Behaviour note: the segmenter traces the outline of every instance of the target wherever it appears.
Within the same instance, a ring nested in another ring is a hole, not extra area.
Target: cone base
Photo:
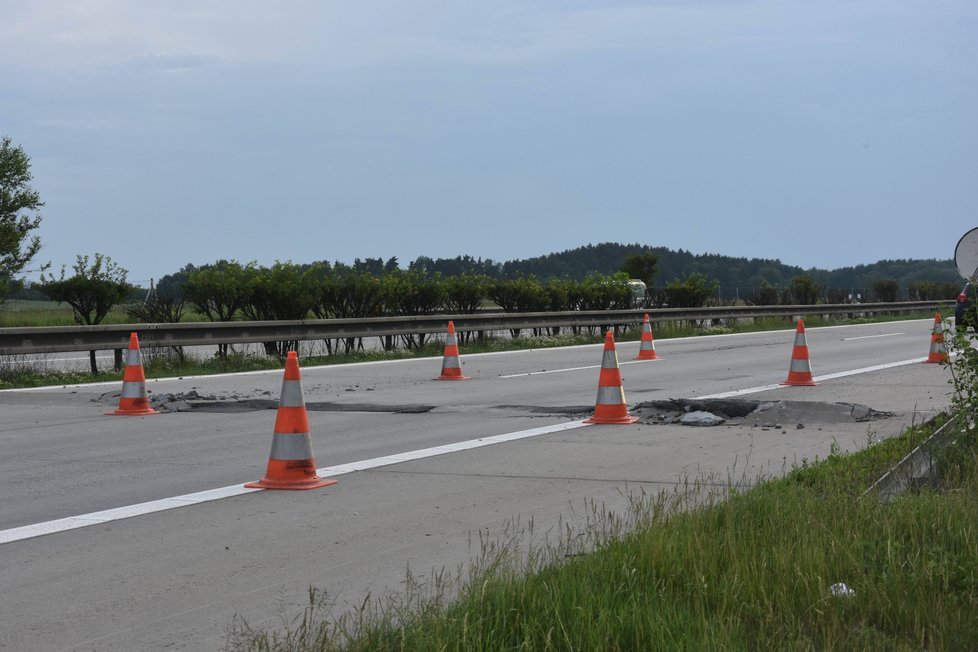
[[[639,421],[639,417],[627,415],[623,417],[601,417],[593,416],[589,419],[586,420],[582,423],[588,424],[611,425],[626,425],[635,423]]]
[[[434,380],[447,380],[451,381],[466,380],[470,380],[472,377],[464,376],[450,376],[442,375],[433,379]]]
[[[289,481],[277,480],[270,479],[266,477],[256,482],[244,484],[245,488],[255,488],[279,490],[305,490],[319,488],[332,485],[337,484],[337,480],[326,478],[321,478],[317,476],[313,479]]]
[[[948,357],[939,356],[935,358],[927,357],[929,358],[922,363],[926,364],[930,364],[937,363],[939,364],[948,362]]]
[[[659,359],[659,358],[654,351],[649,352],[640,352],[634,360],[650,360]]]
[[[148,408],[149,409],[131,410],[118,409],[112,412],[106,412],[105,415],[112,416],[143,416],[156,414],[160,414],[160,412],[154,409]]]
[[[779,384],[783,386],[816,386],[816,383],[812,380],[795,380],[789,379]]]

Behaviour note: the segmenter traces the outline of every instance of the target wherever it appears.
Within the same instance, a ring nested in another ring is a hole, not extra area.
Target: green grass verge
[[[77,325],[71,308],[68,304],[51,301],[27,300],[9,300],[0,306],[0,328],[23,327],[46,327],[73,326]],[[121,304],[113,307],[103,320],[103,324],[124,324],[133,323],[126,311],[130,304]],[[187,310],[182,321],[187,322],[206,321],[206,316]]]
[[[697,488],[688,486],[684,495],[636,498],[627,527],[605,514],[590,532],[597,548],[589,554],[570,554],[566,545],[521,552],[515,542],[506,543],[481,559],[451,601],[444,586],[421,598],[408,596],[399,602],[376,603],[334,618],[324,594],[313,589],[307,611],[274,630],[252,628],[239,620],[229,629],[229,650],[474,650],[978,650],[978,479],[973,438],[962,450],[955,473],[946,473],[942,489],[912,492],[886,504],[861,495],[868,485],[931,431],[926,425],[852,455],[834,455],[741,493],[729,492],[690,508]],[[855,593],[835,596],[832,586],[844,582]]]
[[[181,360],[171,355],[155,355],[147,349],[143,349],[144,370],[148,378],[204,375],[283,368],[283,361],[277,357],[251,354],[201,359],[188,356]],[[0,389],[75,384],[121,380],[121,372],[108,370],[95,374],[80,369],[64,370],[48,368],[43,360],[0,356]],[[462,354],[543,348],[602,343],[604,338],[595,331],[579,334],[535,335],[526,330],[517,338],[490,338],[480,341],[474,337],[459,346]],[[788,319],[770,318],[719,325],[704,326],[688,323],[667,322],[654,325],[655,340],[695,336],[791,329],[794,323]],[[443,343],[437,338],[418,350],[371,351],[303,356],[302,366],[342,364],[357,362],[437,356],[443,354]],[[869,319],[846,320],[813,318],[805,321],[809,327],[862,323],[871,323],[933,317],[926,315],[885,315]],[[631,328],[615,337],[620,342],[639,340],[641,333],[640,328]]]

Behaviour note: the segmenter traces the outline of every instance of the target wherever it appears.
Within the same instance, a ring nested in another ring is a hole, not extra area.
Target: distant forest
[[[874,281],[895,280],[899,286],[899,294],[905,297],[911,285],[922,283],[963,285],[952,259],[942,260],[884,260],[874,263],[830,270],[792,266],[773,259],[738,258],[716,254],[696,254],[683,250],[674,251],[667,248],[636,244],[600,243],[522,260],[500,262],[468,256],[434,259],[422,256],[411,262],[408,267],[430,277],[435,274],[454,275],[466,272],[484,274],[493,278],[512,278],[533,275],[542,280],[555,277],[581,280],[591,273],[612,274],[618,271],[627,256],[652,252],[659,259],[654,285],[661,288],[671,281],[695,273],[720,282],[720,296],[726,298],[741,297],[763,286],[785,288],[798,276],[807,276],[823,287],[845,290],[870,297]],[[378,259],[354,262],[354,267],[366,268],[385,265]]]

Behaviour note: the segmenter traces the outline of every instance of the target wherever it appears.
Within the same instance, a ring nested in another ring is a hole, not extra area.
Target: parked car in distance
[[[970,283],[966,283],[957,299],[955,307],[955,328],[958,330],[965,330],[969,327],[978,331],[978,313],[972,296],[973,290]]]

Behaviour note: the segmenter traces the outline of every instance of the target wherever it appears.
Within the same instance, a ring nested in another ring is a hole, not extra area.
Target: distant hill
[[[694,254],[688,251],[636,244],[602,243],[589,245],[536,257],[499,263],[492,260],[462,256],[451,259],[435,259],[421,257],[412,262],[409,267],[430,274],[437,272],[448,275],[469,271],[496,277],[509,278],[532,274],[541,279],[556,277],[580,279],[593,272],[611,274],[617,271],[626,257],[635,253],[653,252],[659,257],[656,285],[663,286],[673,279],[696,272],[719,281],[723,297],[741,296],[765,284],[785,288],[796,276],[807,275],[826,288],[854,290],[867,296],[875,281],[889,279],[898,281],[901,295],[905,295],[909,285],[922,282],[957,285],[962,283],[952,260],[883,260],[875,263],[829,270],[787,265],[776,259],[739,258],[715,254]]]

